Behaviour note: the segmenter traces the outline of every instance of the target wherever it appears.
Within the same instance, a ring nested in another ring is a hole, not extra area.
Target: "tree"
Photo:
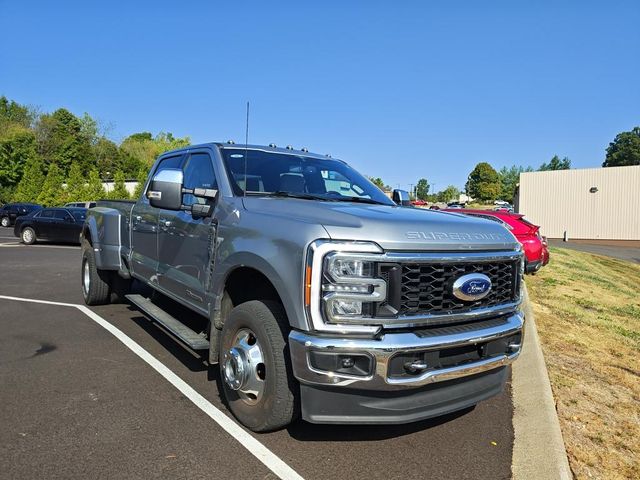
[[[491,165],[485,162],[480,162],[470,174],[467,182],[465,186],[466,193],[473,198],[483,201],[488,201],[497,199],[501,192],[501,182],[498,174]]]
[[[84,201],[95,201],[100,199],[104,199],[106,196],[102,180],[97,169],[93,167],[90,171],[88,178],[88,182],[85,187],[84,194]]]
[[[35,135],[29,130],[15,125],[5,132],[6,136],[0,139],[0,185],[5,186],[16,186],[22,177],[25,164],[30,160],[37,157]]]
[[[64,177],[61,170],[56,163],[50,164],[50,166],[46,177],[37,201],[44,206],[55,206],[64,203],[66,200],[65,192],[62,185]]]
[[[460,191],[456,186],[450,185],[442,191],[437,194],[437,201],[447,203],[458,199],[460,195]]]
[[[108,198],[114,200],[128,200],[130,197],[129,193],[125,185],[125,174],[121,171],[116,171],[114,178],[114,188],[108,194]]]
[[[539,171],[563,170],[571,168],[571,162],[569,158],[565,156],[562,160],[556,155],[554,155],[548,164],[544,163],[540,166]]]
[[[128,137],[121,143],[120,148],[123,155],[135,159],[138,165],[142,165],[150,167],[158,156],[166,151],[185,147],[190,144],[190,137],[178,138],[174,137],[171,133],[160,132],[154,138],[150,132],[134,133]]]
[[[72,163],[79,162],[83,171],[87,171],[91,165],[90,154],[90,144],[82,131],[82,126],[77,117],[63,107],[49,115],[42,115],[36,126],[36,136],[38,140],[39,152],[43,156],[46,171],[51,163],[56,163],[61,170],[63,175],[67,174]]]
[[[501,183],[501,191],[499,199],[511,202],[515,193],[515,189],[519,181],[520,174],[524,172],[529,172],[533,171],[533,168],[529,166],[525,168],[521,166],[514,165],[510,167],[504,167],[499,171],[499,175]]]
[[[101,177],[104,178],[110,178],[117,170],[121,169],[123,154],[114,142],[104,137],[100,137],[92,147],[92,155],[93,159],[92,166],[97,167]]]
[[[10,101],[4,96],[0,96],[0,136],[3,135],[4,131],[11,126],[19,126],[27,130],[31,125],[34,119],[35,113],[31,108],[21,105],[14,101]]]
[[[84,196],[85,192],[85,178],[78,163],[72,163],[66,182],[66,196],[68,202],[78,202],[86,200]]]
[[[134,199],[139,199],[141,195],[149,173],[149,169],[144,167],[140,167],[137,173],[136,177],[137,183],[133,196]]]
[[[426,178],[422,178],[417,181],[415,192],[416,192],[416,197],[421,200],[427,200],[428,195],[430,186]]]
[[[26,161],[23,175],[14,192],[13,200],[17,202],[36,202],[42,190],[44,181],[43,166],[42,162],[39,156],[36,155]]]
[[[621,166],[640,165],[640,127],[634,127],[631,131],[618,133],[613,142],[611,142],[606,150],[606,158],[602,165],[604,167]]]

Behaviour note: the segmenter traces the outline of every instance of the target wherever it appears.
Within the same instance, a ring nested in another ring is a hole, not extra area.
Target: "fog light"
[[[342,300],[336,299],[331,302],[332,314],[335,315],[362,315],[362,302],[358,301],[354,301]]]
[[[325,372],[329,375],[344,374],[363,377],[371,375],[374,368],[374,361],[370,356],[360,353],[354,353],[342,354],[335,352],[329,352],[311,351],[309,354],[309,364],[314,369]]]
[[[355,363],[354,359],[350,357],[345,357],[347,358],[343,358],[341,362],[343,368],[352,368],[355,364]]]

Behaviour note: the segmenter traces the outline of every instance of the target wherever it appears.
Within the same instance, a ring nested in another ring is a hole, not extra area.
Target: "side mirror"
[[[153,177],[146,194],[152,207],[170,210],[181,210],[182,202],[183,176],[183,171],[180,169],[164,169],[159,172]]]
[[[411,206],[409,194],[407,191],[398,189],[393,189],[392,199],[397,205],[404,206]]]

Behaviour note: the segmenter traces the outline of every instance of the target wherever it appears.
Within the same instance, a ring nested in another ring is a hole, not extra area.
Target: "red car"
[[[539,231],[540,227],[533,224],[525,219],[523,214],[511,213],[504,210],[497,211],[485,210],[461,209],[446,209],[443,211],[449,211],[453,213],[460,213],[502,223],[518,240],[522,244],[525,255],[525,273],[535,273],[543,266],[548,264],[549,260],[549,253],[546,237],[541,236]]]

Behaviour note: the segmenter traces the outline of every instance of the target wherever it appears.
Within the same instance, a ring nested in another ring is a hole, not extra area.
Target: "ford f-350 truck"
[[[139,199],[134,202],[101,202],[89,211],[82,233],[82,292],[87,305],[104,304],[123,296],[193,350],[207,352],[210,368],[218,368],[224,397],[230,410],[241,423],[255,432],[282,428],[298,417],[313,423],[400,423],[416,421],[469,407],[502,391],[510,364],[520,355],[525,320],[520,310],[523,258],[519,242],[500,224],[456,214],[400,206],[342,160],[284,147],[210,143],[165,153],[156,160]],[[168,298],[202,317],[204,327],[195,329],[169,313],[156,298]],[[132,294],[131,281],[144,283],[155,295]],[[406,203],[406,196],[398,191],[398,203]]]

